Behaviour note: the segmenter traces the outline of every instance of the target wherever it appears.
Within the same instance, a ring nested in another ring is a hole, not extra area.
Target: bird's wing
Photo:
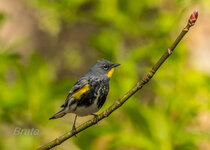
[[[88,89],[90,88],[89,85],[87,78],[82,78],[78,80],[74,85],[70,91],[65,101],[65,105],[64,103],[61,107],[64,107],[68,105],[68,103],[72,103],[70,102],[69,101],[75,100],[79,100],[84,93],[90,90]]]

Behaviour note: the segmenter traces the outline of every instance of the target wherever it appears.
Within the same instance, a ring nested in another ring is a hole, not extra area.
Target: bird
[[[62,109],[50,118],[48,119],[55,119],[60,118],[67,114],[67,113],[71,113],[75,114],[75,116],[72,128],[72,134],[76,136],[76,127],[75,127],[77,116],[81,117],[83,116],[92,115],[96,118],[96,122],[98,122],[98,118],[99,116],[95,113],[99,111],[105,102],[109,91],[109,82],[114,72],[115,68],[116,67],[120,65],[119,63],[113,63],[107,60],[101,60],[99,61],[98,61],[91,67],[87,73],[77,80],[77,82],[75,83],[70,91],[67,96],[65,102],[61,107]]]

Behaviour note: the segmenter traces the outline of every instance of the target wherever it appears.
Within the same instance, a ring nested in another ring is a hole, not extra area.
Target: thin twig
[[[198,17],[198,11],[194,11],[191,15],[186,26],[182,31],[174,42],[171,46],[171,47],[166,50],[166,51],[158,61],[146,75],[140,81],[136,83],[136,85],[121,98],[118,100],[112,105],[110,107],[100,114],[99,113],[98,121],[99,121],[109,116],[112,112],[116,110],[132,96],[139,90],[147,83],[149,82],[159,68],[172,53],[174,49],[178,44],[184,36],[195,23]],[[62,143],[73,136],[72,131],[70,131],[57,138],[43,146],[37,149],[40,150],[45,150],[50,149]],[[76,128],[76,133],[78,133],[82,131],[95,124],[96,124],[96,120],[97,119],[93,118]]]

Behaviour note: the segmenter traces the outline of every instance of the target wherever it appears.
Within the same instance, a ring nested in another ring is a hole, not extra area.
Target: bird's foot
[[[73,134],[76,138],[77,137],[76,134],[76,129],[75,125],[73,125],[72,130],[72,136]]]
[[[99,115],[95,114],[90,114],[94,116],[96,124],[98,123],[99,119]]]

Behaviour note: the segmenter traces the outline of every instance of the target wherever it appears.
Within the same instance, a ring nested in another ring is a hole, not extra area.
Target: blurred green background
[[[145,75],[153,65],[170,45],[185,25],[190,14],[195,9],[199,9],[199,18],[196,24],[184,38],[171,56],[158,71],[152,80],[139,92],[132,97],[120,108],[111,115],[94,126],[80,133],[77,138],[73,137],[54,149],[64,150],[68,149],[77,150],[83,149],[88,150],[185,150],[210,150],[210,53],[209,49],[210,29],[210,0],[204,0],[109,0],[6,0],[0,0],[0,150],[24,150],[35,149],[70,130],[72,126],[74,115],[70,114],[58,120],[47,120],[59,110],[72,86],[80,76],[87,72],[90,67],[99,59],[104,58],[114,62],[122,64],[115,72],[110,82],[110,92],[107,100],[100,112],[107,108],[130,89],[133,85]],[[24,129],[39,129],[39,135],[14,135],[14,130],[18,127]],[[77,125],[81,124],[93,116],[78,118]]]

